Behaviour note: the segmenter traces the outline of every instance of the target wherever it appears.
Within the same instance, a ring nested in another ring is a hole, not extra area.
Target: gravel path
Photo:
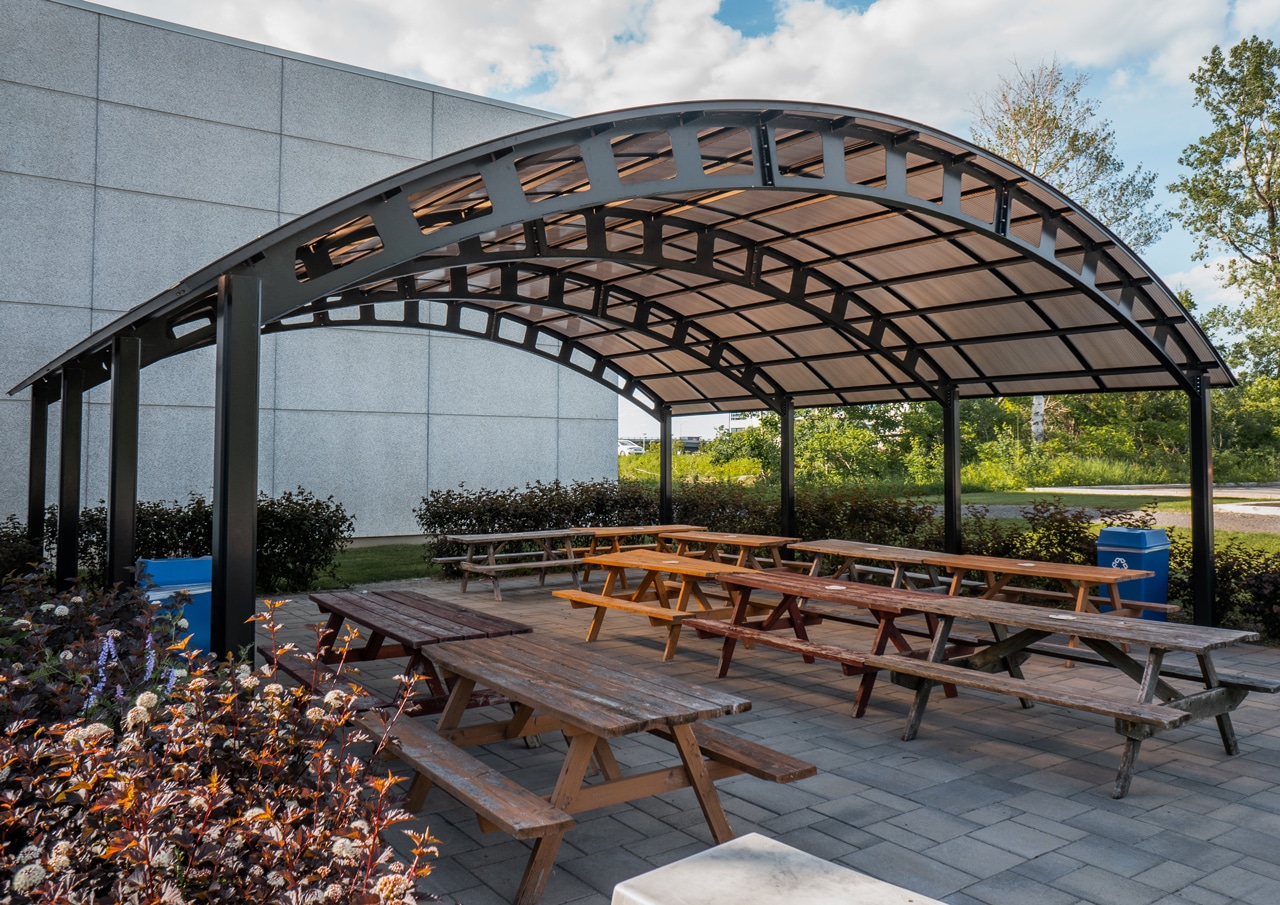
[[[1280,507],[1273,513],[1249,512],[1237,511],[1233,504],[1215,506],[1214,517],[1214,526],[1216,530],[1257,533],[1280,533]],[[1155,526],[1190,528],[1192,513],[1184,511],[1164,511],[1156,510]],[[988,516],[995,518],[1022,518],[1024,505],[992,505],[986,507]],[[1095,509],[1092,514],[1097,514]]]

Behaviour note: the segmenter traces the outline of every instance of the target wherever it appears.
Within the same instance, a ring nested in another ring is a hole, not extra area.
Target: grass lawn
[[[1029,506],[1037,500],[1060,498],[1065,505],[1084,508],[1100,508],[1136,510],[1149,506],[1164,511],[1191,511],[1191,502],[1189,498],[1134,494],[1121,495],[1080,493],[1076,494],[1050,494],[1025,492],[976,492],[963,494],[962,501],[965,505],[982,505],[986,506],[1003,505]],[[1253,501],[1248,499],[1219,495],[1214,495],[1214,503],[1219,504]],[[926,495],[920,498],[929,503],[942,504],[942,495]]]
[[[318,585],[321,590],[379,582],[437,576],[441,567],[424,560],[423,543],[406,544],[391,544],[350,548],[339,555],[337,571],[338,581],[322,578]]]

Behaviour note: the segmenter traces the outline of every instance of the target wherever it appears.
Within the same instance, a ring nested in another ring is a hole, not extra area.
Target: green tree
[[[974,99],[972,139],[1054,186],[1090,212],[1138,251],[1154,243],[1169,227],[1169,218],[1154,201],[1156,175],[1139,165],[1130,172],[1117,154],[1115,137],[1108,120],[1097,117],[1097,101],[1083,94],[1089,78],[1083,73],[1070,78],[1056,58],[1025,70],[1015,60],[1013,76],[1002,76],[994,89]],[[1046,411],[1045,396],[1033,396],[1030,417],[1032,441],[1043,442]]]
[[[1084,74],[1069,75],[1055,58],[1026,70],[1015,62],[1012,76],[1002,76],[995,88],[973,99],[972,139],[1054,186],[1102,221],[1134,249],[1141,250],[1155,242],[1169,227],[1169,217],[1154,200],[1156,175],[1140,165],[1129,171],[1116,152],[1116,140],[1109,121],[1098,117],[1096,100],[1083,95],[1089,78]]]
[[[1205,320],[1206,326],[1228,337],[1228,354],[1234,366],[1259,375],[1275,375],[1280,368],[1280,51],[1271,41],[1250,36],[1225,53],[1216,45],[1190,77],[1195,86],[1196,104],[1210,114],[1213,130],[1185,149],[1178,162],[1191,171],[1168,187],[1183,197],[1175,215],[1197,239],[1196,260],[1205,260],[1211,253],[1225,252],[1226,260],[1218,267],[1224,286],[1238,288],[1245,300],[1240,308],[1216,307]]]

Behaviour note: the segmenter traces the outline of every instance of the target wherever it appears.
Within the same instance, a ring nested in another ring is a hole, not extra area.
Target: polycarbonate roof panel
[[[1192,389],[1190,374],[1205,372],[1215,387],[1234,383],[1221,358],[1162,281],[1089,214],[1046,185],[965,141],[892,116],[822,105],[710,101],[612,112],[556,123],[478,145],[389,177],[287,224],[201,270],[94,334],[13,389],[41,381],[55,390],[60,369],[74,363],[99,383],[115,336],[139,336],[145,365],[215,341],[210,324],[224,277],[259,288],[264,333],[332,325],[336,322],[411,327],[480,336],[553,357],[630,397],[670,406],[674,414],[782,406],[785,394],[801,405],[939,399],[950,384],[963,396],[1132,389]]]

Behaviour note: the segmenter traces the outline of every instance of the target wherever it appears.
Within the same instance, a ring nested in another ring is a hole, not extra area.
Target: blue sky
[[[1122,160],[1155,171],[1162,187],[1177,178],[1179,153],[1207,130],[1207,119],[1195,106],[1188,76],[1216,43],[1226,47],[1253,33],[1280,42],[1280,2],[1273,0],[981,0],[469,0],[115,0],[106,5],[210,31],[570,115],[699,98],[756,98],[834,103],[893,114],[968,138],[974,98],[992,88],[1017,63],[1029,67],[1054,57],[1068,69],[1089,76],[1088,90],[1113,128]],[[1231,298],[1217,287],[1212,267],[1192,260],[1192,238],[1176,226],[1143,257],[1173,288],[1189,287],[1202,307]],[[1166,209],[1177,204],[1161,191]]]

